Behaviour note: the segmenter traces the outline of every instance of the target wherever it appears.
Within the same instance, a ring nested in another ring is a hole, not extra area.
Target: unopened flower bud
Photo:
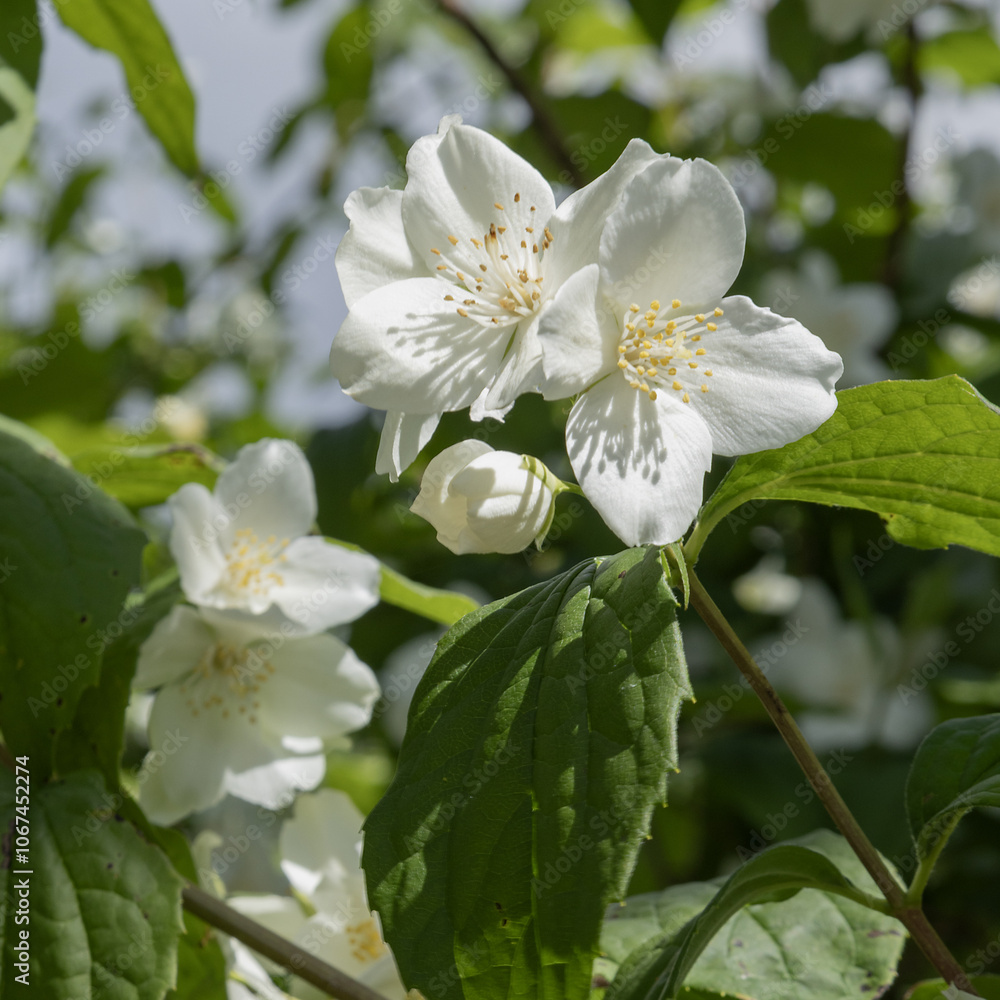
[[[440,542],[456,554],[479,553],[515,553],[544,538],[553,519],[555,496],[565,485],[536,459],[506,451],[496,451],[481,441],[469,439],[446,449],[429,463],[423,477],[420,491],[410,509],[433,525]]]

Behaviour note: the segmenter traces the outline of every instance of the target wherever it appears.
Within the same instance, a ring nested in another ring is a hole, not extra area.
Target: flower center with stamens
[[[346,931],[352,956],[360,963],[365,964],[375,961],[387,952],[387,948],[381,938],[377,924],[372,917],[367,917],[359,922],[350,924]]]
[[[683,314],[681,300],[675,299],[663,306],[659,300],[653,300],[645,312],[636,304],[630,305],[623,318],[623,334],[618,346],[618,367],[631,387],[646,394],[654,401],[659,391],[679,392],[682,403],[689,403],[693,393],[706,393],[710,391],[709,380],[714,374],[709,364],[705,338],[717,329],[716,323],[705,314]],[[722,308],[715,308],[712,319],[723,316]]]
[[[545,252],[553,244],[553,233],[541,222],[534,224],[535,206],[529,206],[528,224],[524,226],[524,212],[509,213],[498,200],[493,204],[499,215],[482,237],[447,235],[448,244],[430,251],[442,261],[435,266],[438,274],[455,285],[455,292],[444,295],[444,299],[462,316],[493,325],[508,325],[537,311],[542,304],[543,263]],[[513,202],[520,205],[522,196],[515,192]]]
[[[245,717],[250,724],[256,723],[256,712],[260,706],[258,695],[261,688],[276,671],[264,650],[233,646],[223,643],[216,643],[207,649],[196,667],[180,686],[181,692],[186,695],[185,703],[195,718],[202,711],[218,710],[222,718],[228,718],[232,715]]]
[[[266,594],[271,588],[283,585],[284,581],[277,569],[286,559],[284,552],[290,541],[286,538],[279,540],[273,535],[262,541],[251,529],[240,529],[235,532],[235,536],[228,552],[224,554],[226,564],[225,575],[217,587],[232,597],[248,593],[259,596]]]

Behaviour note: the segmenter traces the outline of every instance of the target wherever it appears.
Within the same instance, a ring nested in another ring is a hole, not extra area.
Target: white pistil
[[[707,321],[707,316],[701,313],[676,316],[668,321],[663,318],[660,300],[654,299],[644,313],[637,304],[631,304],[623,319],[623,335],[618,347],[619,360],[616,364],[631,387],[646,394],[655,401],[658,390],[667,389],[680,393],[682,403],[690,403],[692,391],[709,392],[709,386],[702,376],[712,377],[712,369],[701,369],[700,363],[691,358],[707,358],[708,350],[699,344],[705,335],[717,331],[717,323]],[[673,312],[683,307],[680,300],[672,299],[668,309]],[[643,330],[638,334],[635,319],[641,316]],[[715,308],[713,317],[722,317],[723,309]],[[687,375],[692,376],[690,382],[684,381]]]

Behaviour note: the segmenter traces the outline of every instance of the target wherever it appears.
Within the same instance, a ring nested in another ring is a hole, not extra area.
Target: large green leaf
[[[133,102],[172,162],[185,174],[195,174],[199,168],[194,136],[195,100],[167,35],[148,0],[61,0],[56,7],[64,24],[91,45],[114,54],[122,64]]]
[[[829,831],[821,830],[760,852],[717,888],[717,883],[694,883],[631,899],[625,909],[611,909],[601,941],[607,956],[595,968],[599,983],[615,976],[606,1000],[648,1000],[676,995],[684,983],[686,996],[734,994],[756,1000],[818,1000],[876,992],[893,980],[906,933],[898,922],[849,898],[876,887],[844,839]]]
[[[42,33],[37,0],[5,0],[0,7],[0,65],[5,64],[17,72],[31,90],[37,86],[42,47]]]
[[[35,95],[19,73],[11,67],[0,65],[0,108],[5,112],[0,118],[0,189],[5,184],[20,162],[29,146],[35,123]]]
[[[1000,556],[1000,412],[964,380],[954,375],[930,381],[893,381],[876,383],[838,392],[838,411],[815,432],[782,448],[741,457],[701,511],[696,533],[701,539],[727,515],[748,502],[764,499],[804,500],[827,505],[840,505],[876,512],[885,519],[890,537],[917,548],[946,547],[954,543]]]
[[[946,1000],[955,994],[949,992],[949,984],[942,979],[924,981],[915,985],[905,996],[905,1000]],[[980,997],[986,1000],[1000,1000],[1000,975],[985,975],[983,976],[970,976],[970,981]],[[981,955],[989,961],[989,955],[980,950]]]
[[[212,489],[223,465],[223,461],[207,449],[197,444],[152,444],[91,449],[71,456],[75,468],[85,475],[96,478],[103,490],[132,509],[162,503],[185,483],[196,482]]]
[[[27,863],[23,865],[15,852],[11,869],[0,868],[0,896],[16,903],[5,910],[0,930],[0,996],[29,996],[36,1000],[88,1000],[99,997],[129,997],[138,1000],[160,1000],[174,983],[178,937],[181,931],[181,880],[158,849],[146,841],[118,812],[98,773],[80,771],[65,780],[32,787],[29,802]],[[8,830],[16,821],[16,806],[9,775],[0,782],[0,829]],[[14,949],[27,929],[30,955],[27,970],[18,969]],[[17,924],[17,903],[23,890],[30,902],[27,924]],[[14,978],[27,971],[28,990]]]
[[[666,771],[676,767],[676,720],[681,700],[690,694],[673,597],[656,548],[586,562],[551,580],[471,613],[447,633],[415,694],[396,779],[366,823],[364,862],[372,904],[379,912],[405,981],[429,995],[443,998],[517,996],[570,1000],[587,996],[605,905],[623,896],[654,806],[665,801]]]
[[[915,755],[907,783],[906,796],[907,815],[918,853],[921,858],[930,855],[965,813],[976,807],[1000,807],[1000,713],[977,717],[949,720],[936,727],[921,743]]]
[[[918,65],[922,73],[943,73],[952,78],[956,78],[968,87],[975,87],[1000,83],[1000,47],[987,24],[976,30],[946,32],[922,41],[918,51]]]
[[[682,0],[629,0],[629,5],[643,26],[652,41],[658,45],[661,43],[666,32],[682,4]]]
[[[31,755],[33,769],[40,775],[50,766],[53,737],[70,724],[83,690],[98,681],[105,634],[118,623],[128,589],[138,583],[144,535],[135,528],[125,509],[75,472],[42,455],[23,439],[0,432],[0,550],[4,555],[0,579],[0,727],[13,753]]]

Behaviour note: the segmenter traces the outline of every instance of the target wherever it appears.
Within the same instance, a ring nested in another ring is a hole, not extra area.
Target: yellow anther
[[[660,308],[660,301],[655,299],[650,303],[650,308],[655,311],[658,311]]]
[[[435,248],[432,248],[430,253],[440,256],[441,254],[440,250]]]
[[[708,331],[713,332],[717,330],[717,324],[713,323],[707,323],[706,328]]]
[[[523,249],[527,247],[526,241],[525,240],[521,240],[520,245]]]
[[[648,368],[646,374],[650,377],[655,377],[657,374],[657,370],[654,366],[653,368]]]
[[[678,391],[682,389],[683,387],[681,383],[675,380],[672,384],[673,389]]]
[[[646,350],[651,349],[652,345],[650,341],[646,340],[647,341],[643,341],[643,345],[642,345]]]
[[[630,382],[630,387],[634,389],[638,389],[640,385],[639,381],[633,380],[631,381]]]
[[[636,367],[636,370],[637,374],[641,376],[645,374],[645,368],[641,365]]]
[[[634,333],[635,329],[635,325],[632,323],[627,323],[626,325],[626,329],[630,332]]]
[[[503,226],[499,226],[498,229],[499,234],[503,235],[506,231],[507,227]]]
[[[629,310],[634,313],[638,313],[640,308],[636,303],[635,305],[634,303],[629,305]]]
[[[479,267],[481,271],[486,272],[488,267],[484,264],[480,264]]]
[[[685,392],[682,397],[682,402],[686,403],[690,403],[690,399],[689,394]]]
[[[648,384],[642,382],[639,387],[642,392],[647,393],[650,391]]]
[[[655,390],[650,390],[648,395],[650,400],[654,402],[657,397],[657,394]]]
[[[459,280],[464,282],[466,279],[465,280],[465,275],[461,272],[460,271],[456,271],[456,276]]]
[[[699,365],[695,362],[689,362],[689,368],[693,369],[697,369]]]
[[[618,349],[619,353],[623,354],[626,353],[627,349],[625,345],[619,345]]]
[[[640,358],[646,358],[650,357],[650,355],[648,351],[642,351],[638,354]]]
[[[444,264],[436,266],[438,267],[435,268],[440,271],[447,270],[448,270],[448,266]]]
[[[532,252],[536,254],[540,251],[538,251],[538,246],[537,244],[533,244],[532,248]]]
[[[519,202],[521,197],[519,193],[515,193],[514,198],[515,203]]]
[[[678,299],[673,299],[671,304],[673,309],[678,309],[681,305],[681,301]]]
[[[494,202],[494,207],[498,210],[502,211],[504,210],[504,206],[500,203],[498,202]]]
[[[705,321],[705,317],[706,318],[704,314],[696,314],[695,318],[697,322],[701,323]]]
[[[473,299],[465,299],[467,300],[463,300],[463,305],[469,306],[471,305],[475,305],[477,300]]]
[[[707,351],[703,348],[698,348],[695,352],[696,356],[701,356],[706,355]]]
[[[714,374],[712,370],[705,370],[705,375],[710,377]]]
[[[700,341],[702,338],[700,334],[695,334],[697,335],[693,335],[690,339],[693,341]]]
[[[709,388],[707,384],[702,384],[701,387],[701,391],[706,394],[709,390]]]
[[[671,320],[672,321],[668,321],[665,327],[665,332],[671,332],[675,329],[677,325],[675,321]]]
[[[530,234],[533,234],[534,230],[532,227],[526,226],[524,230]]]
[[[678,370],[674,367],[672,367],[668,369],[668,374],[672,376],[676,375]]]
[[[717,317],[720,317],[724,315],[724,313],[722,309],[717,307],[714,311],[714,315]]]
[[[479,240],[473,237],[470,237],[470,241],[478,248],[476,249],[482,249],[483,243]]]
[[[625,370],[628,366],[628,362],[622,357],[617,363],[619,368]]]
[[[456,310],[458,314],[463,317],[468,317],[468,311],[460,307]]]
[[[457,245],[459,241],[458,238],[452,235],[448,235],[448,240],[453,246]]]

